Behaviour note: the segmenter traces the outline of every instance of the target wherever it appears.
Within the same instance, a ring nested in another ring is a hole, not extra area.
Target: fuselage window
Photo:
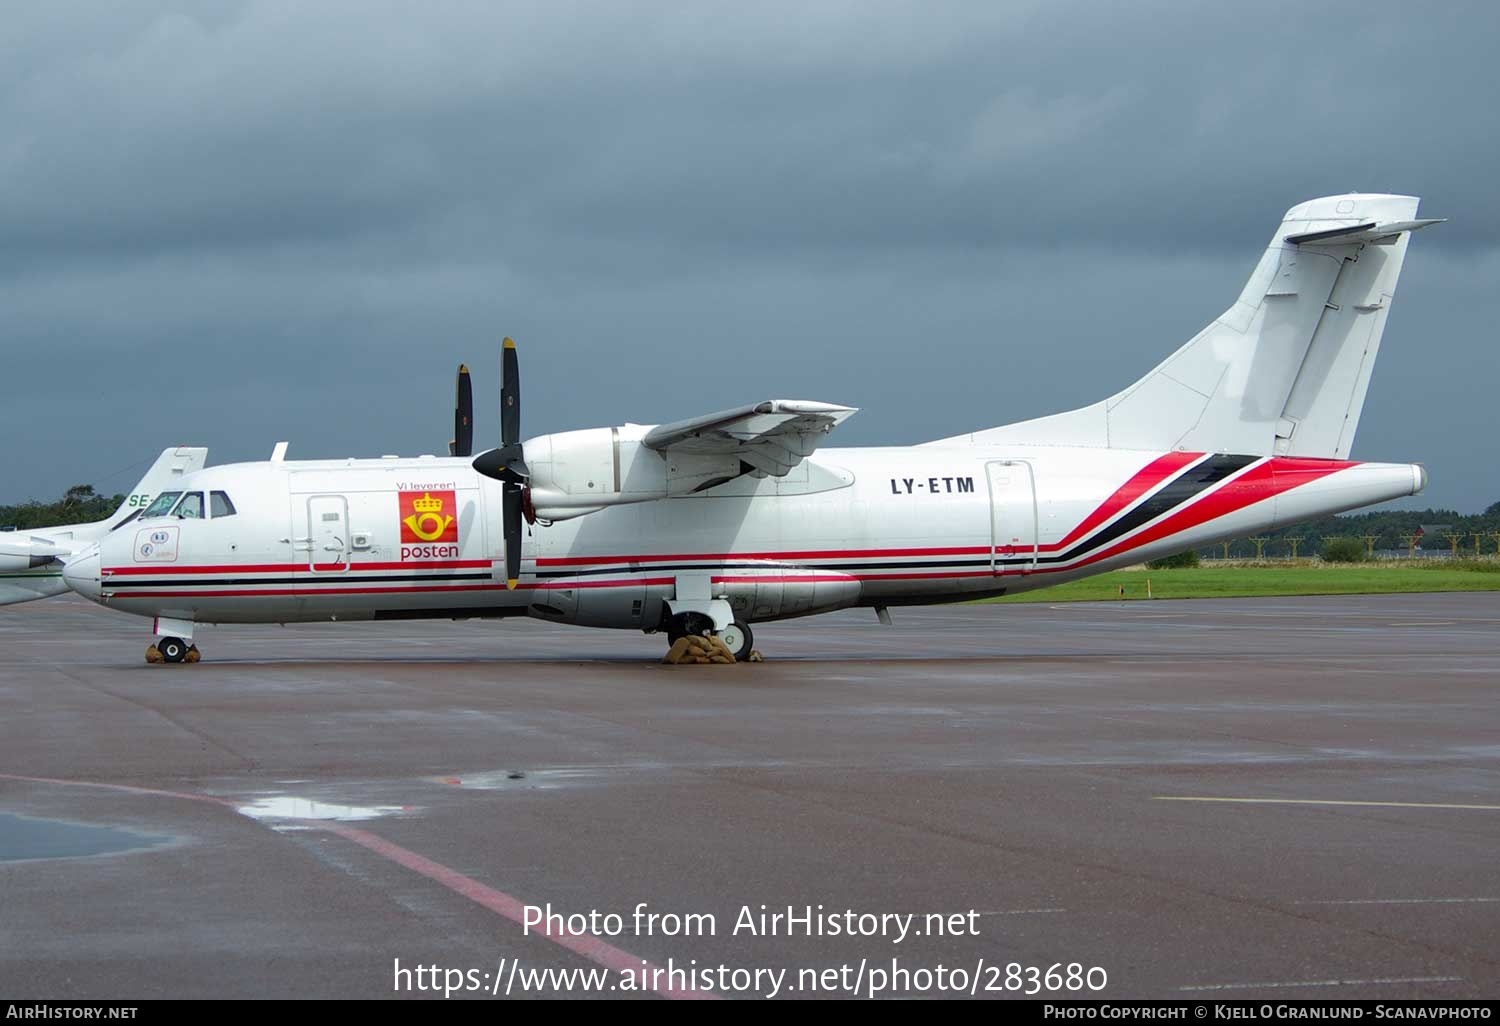
[[[144,518],[164,516],[169,512],[182,493],[178,491],[166,491],[159,494],[155,499],[146,509],[142,515]]]
[[[212,517],[216,519],[234,515],[236,511],[234,505],[225,492],[221,491],[213,491],[210,496]]]
[[[181,519],[201,519],[203,515],[203,496],[201,492],[190,492],[185,494],[175,510],[175,515]]]

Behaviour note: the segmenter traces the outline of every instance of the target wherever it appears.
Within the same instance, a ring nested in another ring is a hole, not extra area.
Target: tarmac
[[[888,627],[866,609],[755,627],[765,664],[662,666],[663,638],[515,620],[204,628],[199,665],[146,665],[149,623],[66,597],[0,610],[0,998],[375,997],[500,999],[544,995],[687,997],[917,996],[1229,999],[1496,997],[1500,978],[1500,593],[897,608]],[[549,904],[556,914],[595,915],[591,935],[525,924]]]

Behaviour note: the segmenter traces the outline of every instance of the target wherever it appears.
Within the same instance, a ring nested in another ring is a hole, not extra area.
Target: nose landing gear
[[[146,652],[146,662],[151,663],[195,663],[200,661],[201,655],[196,645],[177,637],[163,637],[149,647]]]

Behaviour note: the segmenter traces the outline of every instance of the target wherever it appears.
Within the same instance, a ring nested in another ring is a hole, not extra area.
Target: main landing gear
[[[677,643],[683,639],[713,639],[722,644],[723,650],[735,661],[752,661],[753,645],[753,634],[748,624],[735,620],[722,629],[715,632],[713,618],[704,613],[690,611],[670,616],[666,626],[667,637],[671,647],[670,652],[686,653],[693,650],[709,653],[720,647],[716,644],[698,645],[680,651]]]

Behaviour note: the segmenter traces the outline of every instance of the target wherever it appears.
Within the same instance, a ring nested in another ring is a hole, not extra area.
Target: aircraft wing
[[[805,400],[770,400],[651,428],[641,441],[646,447],[664,453],[736,456],[753,471],[776,477],[783,476],[805,458],[813,453],[832,429],[857,412],[856,408]]]

